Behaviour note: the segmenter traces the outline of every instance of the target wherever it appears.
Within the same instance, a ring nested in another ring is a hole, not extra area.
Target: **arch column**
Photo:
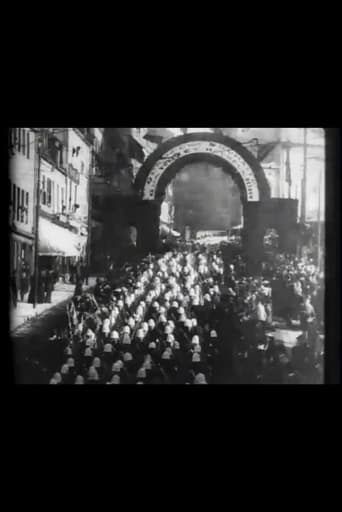
[[[144,200],[140,202],[139,209],[139,215],[137,221],[137,248],[141,254],[153,253],[158,250],[159,242],[159,220],[161,212],[161,205],[159,201]]]
[[[246,257],[248,269],[251,273],[257,272],[260,268],[264,253],[263,240],[266,228],[263,212],[263,204],[261,200],[256,202],[245,202],[243,206],[244,224],[242,239],[243,251]]]

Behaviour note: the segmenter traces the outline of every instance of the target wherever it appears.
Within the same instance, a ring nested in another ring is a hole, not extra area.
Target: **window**
[[[44,205],[46,205],[46,182],[45,177],[43,174],[42,181],[42,185],[41,189],[42,193],[41,194],[41,203]]]
[[[52,212],[55,213],[55,186],[54,181],[51,180],[51,188],[52,204]]]
[[[25,194],[25,223],[28,224],[28,214],[29,198],[29,194],[27,191]]]
[[[52,200],[51,193],[51,179],[49,178],[47,178],[47,199],[46,203],[48,207],[51,207]]]
[[[20,222],[24,223],[25,209],[25,194],[24,190],[21,189],[21,200],[20,217]]]
[[[13,222],[15,220],[16,210],[16,186],[14,183],[12,186],[12,218]]]
[[[20,196],[20,188],[18,187],[15,188],[17,189],[16,192],[17,201],[16,214],[16,220],[19,221],[20,221]]]
[[[24,128],[22,131],[22,152],[25,156],[26,152],[26,131]]]
[[[65,202],[64,191],[64,187],[61,187],[61,213],[65,213]]]
[[[27,158],[30,158],[30,133],[28,130],[27,135]]]
[[[72,195],[72,183],[70,179],[69,186],[69,211],[71,211]]]
[[[59,184],[57,184],[57,213],[60,213],[61,210],[60,205],[59,188]]]

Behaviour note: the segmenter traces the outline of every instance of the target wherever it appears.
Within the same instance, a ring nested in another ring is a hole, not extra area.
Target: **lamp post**
[[[39,256],[39,228],[40,206],[40,186],[41,164],[41,152],[42,140],[41,133],[38,134],[37,147],[38,160],[37,173],[37,177],[36,200],[36,207],[35,230],[35,239],[34,262],[34,289],[33,308],[37,308],[36,307],[38,296],[38,278]]]

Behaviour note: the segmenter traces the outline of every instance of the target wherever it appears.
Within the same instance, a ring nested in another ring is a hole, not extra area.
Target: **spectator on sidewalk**
[[[19,280],[20,294],[21,302],[24,302],[25,295],[28,293],[29,289],[29,277],[30,279],[29,272],[29,267],[23,258],[20,270],[20,282]]]
[[[17,288],[16,271],[14,270],[11,275],[10,282],[10,289],[11,305],[13,305],[16,309],[17,305],[17,298],[18,292]]]

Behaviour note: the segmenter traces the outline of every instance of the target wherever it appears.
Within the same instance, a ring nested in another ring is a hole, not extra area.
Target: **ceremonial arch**
[[[243,207],[244,227],[243,242],[246,252],[257,257],[261,250],[264,231],[269,224],[268,220],[273,210],[269,184],[262,167],[254,155],[241,144],[232,138],[217,134],[198,132],[175,137],[164,142],[146,159],[135,178],[135,188],[141,200],[138,227],[138,246],[145,252],[154,252],[158,246],[159,238],[159,223],[160,211],[166,188],[179,171],[187,164],[200,161],[205,161],[220,167],[229,174],[239,187]]]

